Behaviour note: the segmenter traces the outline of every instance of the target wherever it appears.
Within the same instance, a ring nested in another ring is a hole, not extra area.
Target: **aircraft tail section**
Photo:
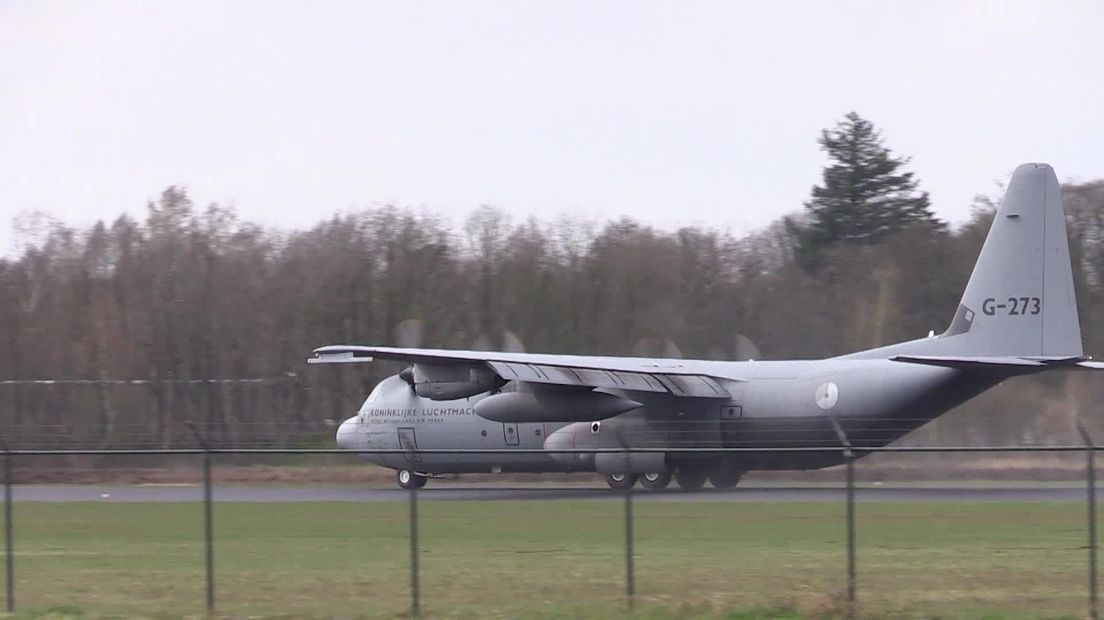
[[[1022,356],[1081,357],[1083,353],[1064,214],[1058,181],[1052,168],[1045,164],[1023,164],[1015,170],[951,324],[934,348],[941,354],[981,356]]]

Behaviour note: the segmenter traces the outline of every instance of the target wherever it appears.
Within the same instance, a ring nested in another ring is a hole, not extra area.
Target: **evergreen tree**
[[[823,172],[823,183],[813,187],[811,199],[805,205],[808,220],[802,225],[787,221],[797,240],[797,257],[806,268],[815,267],[821,249],[837,243],[872,245],[893,234],[914,226],[921,226],[933,231],[945,229],[945,224],[937,219],[931,211],[927,192],[919,192],[913,173],[901,171],[910,159],[895,156],[885,147],[880,133],[870,122],[852,111],[831,130],[824,130],[818,142],[831,160]]]

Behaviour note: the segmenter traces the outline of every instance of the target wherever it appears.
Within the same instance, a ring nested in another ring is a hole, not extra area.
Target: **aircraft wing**
[[[1104,370],[1104,363],[1081,357],[987,357],[898,355],[889,358],[893,361],[945,367],[963,370],[999,370],[1015,372],[1031,372],[1035,370],[1062,368],[1075,369]]]
[[[668,392],[677,396],[717,398],[731,398],[724,384],[735,379],[712,375],[701,361],[686,360],[540,354],[341,345],[317,348],[308,363],[347,363],[368,362],[378,359],[430,365],[458,365],[483,363],[503,379],[539,383],[582,386],[663,393]]]

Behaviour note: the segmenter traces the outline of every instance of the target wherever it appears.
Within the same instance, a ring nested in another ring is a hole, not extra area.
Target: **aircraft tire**
[[[661,490],[666,488],[669,484],[672,478],[671,472],[653,472],[640,475],[640,483],[643,488],[650,490]]]
[[[680,467],[675,474],[675,479],[681,489],[689,491],[696,491],[701,489],[704,485],[706,481],[708,473],[704,468],[698,467]]]
[[[404,489],[416,489],[424,487],[426,485],[428,478],[411,470],[401,469],[396,472],[396,479],[399,486]]]
[[[632,487],[636,482],[639,477],[635,474],[608,474],[606,477],[606,482],[611,489],[618,490],[624,490]]]
[[[730,489],[735,487],[739,482],[744,472],[738,470],[724,469],[719,469],[710,472],[708,476],[709,481],[712,486],[717,489]]]

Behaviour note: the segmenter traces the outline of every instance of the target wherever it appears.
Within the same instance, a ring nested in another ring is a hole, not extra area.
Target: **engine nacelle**
[[[666,454],[661,452],[649,452],[645,453],[604,453],[596,454],[594,458],[595,471],[606,474],[637,474],[661,472],[667,471]]]
[[[606,419],[642,406],[639,402],[618,396],[594,391],[554,391],[541,391],[512,392],[493,395],[478,402],[474,409],[479,416],[492,421],[505,423],[576,422]]]
[[[454,364],[437,365],[418,363],[413,366],[412,375],[415,391],[418,396],[438,401],[453,400],[469,397],[501,387],[507,382],[484,365]]]

